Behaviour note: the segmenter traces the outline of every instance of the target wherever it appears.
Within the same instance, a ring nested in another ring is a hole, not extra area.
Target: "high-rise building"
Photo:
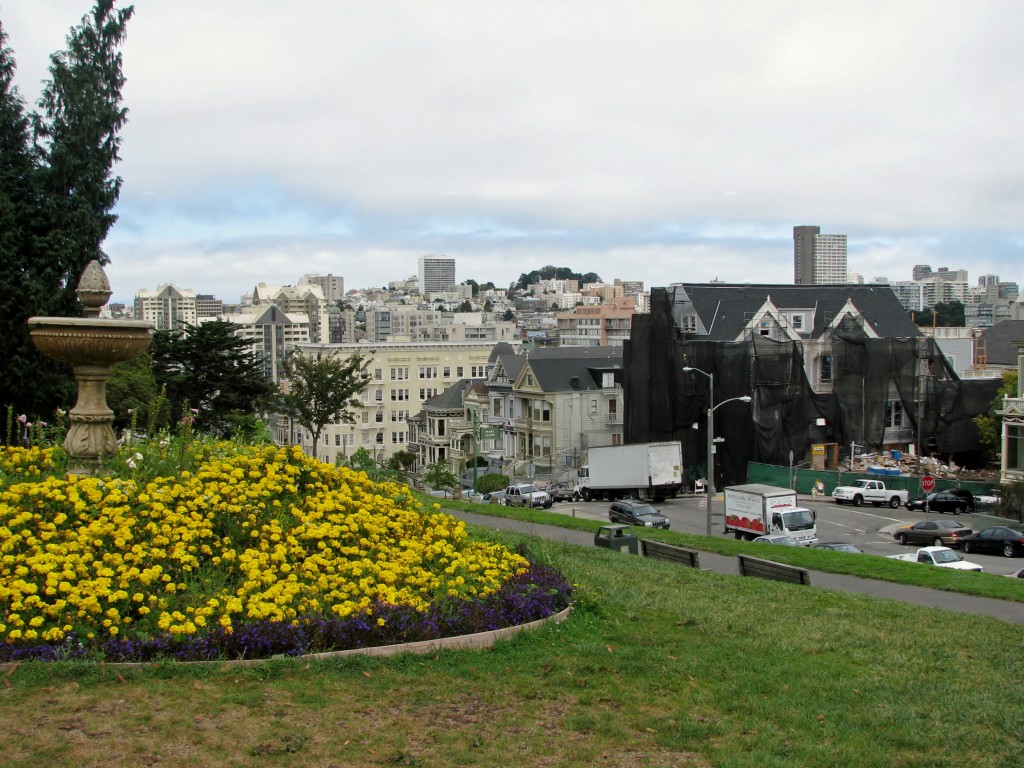
[[[419,258],[419,275],[420,293],[424,296],[434,293],[452,290],[456,285],[455,276],[455,258],[433,257],[428,256]]]
[[[845,284],[847,280],[847,235],[822,235],[818,226],[795,226],[794,231],[794,283],[799,285],[804,284]]]

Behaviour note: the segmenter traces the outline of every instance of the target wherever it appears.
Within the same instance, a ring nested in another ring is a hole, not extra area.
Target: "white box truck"
[[[796,492],[791,489],[761,484],[747,484],[725,487],[725,533],[734,532],[736,538],[754,539],[758,536],[773,534],[787,534],[806,547],[817,542],[815,513],[798,505]]]
[[[677,441],[669,442],[643,443],[589,448],[588,463],[579,469],[579,479],[575,489],[575,497],[588,501],[598,498],[614,499],[623,497],[642,498],[658,500],[677,495],[682,485],[682,445]]]

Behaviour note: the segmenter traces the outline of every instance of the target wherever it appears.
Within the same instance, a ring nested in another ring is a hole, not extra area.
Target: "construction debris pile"
[[[853,471],[861,473],[900,476],[930,476],[940,479],[999,483],[999,471],[994,469],[986,469],[974,470],[958,466],[953,462],[945,463],[933,457],[923,456],[919,458],[899,451],[885,451],[878,453],[868,453],[858,454],[853,461]],[[844,461],[844,469],[848,469],[848,462]]]

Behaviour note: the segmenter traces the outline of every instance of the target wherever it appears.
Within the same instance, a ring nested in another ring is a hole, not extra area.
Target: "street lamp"
[[[712,534],[712,506],[713,494],[714,460],[713,414],[716,409],[729,402],[738,401],[747,403],[751,402],[751,396],[746,396],[731,398],[714,405],[714,381],[713,374],[693,367],[682,367],[683,372],[695,372],[704,375],[709,380],[709,396],[707,414],[707,476],[705,485],[706,503],[706,534],[709,538]]]

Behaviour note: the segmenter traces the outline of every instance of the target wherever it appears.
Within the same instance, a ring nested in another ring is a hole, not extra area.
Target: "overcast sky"
[[[506,285],[527,271],[549,264],[658,286],[681,281],[792,282],[792,226],[809,224],[849,236],[849,269],[865,276],[909,280],[914,263],[969,269],[971,282],[989,271],[1021,283],[1024,251],[1024,2],[963,1],[833,2],[739,1],[603,2],[599,0],[374,2],[335,0],[138,0],[123,49],[129,122],[123,133],[119,219],[105,243],[115,300],[130,301],[136,290],[168,283],[234,301],[257,283],[294,284],[305,273],[343,274],[347,288],[379,286],[415,273],[419,255],[454,256],[459,278]],[[68,32],[92,6],[89,0],[0,0],[0,18],[15,54],[21,95],[32,105]]]

